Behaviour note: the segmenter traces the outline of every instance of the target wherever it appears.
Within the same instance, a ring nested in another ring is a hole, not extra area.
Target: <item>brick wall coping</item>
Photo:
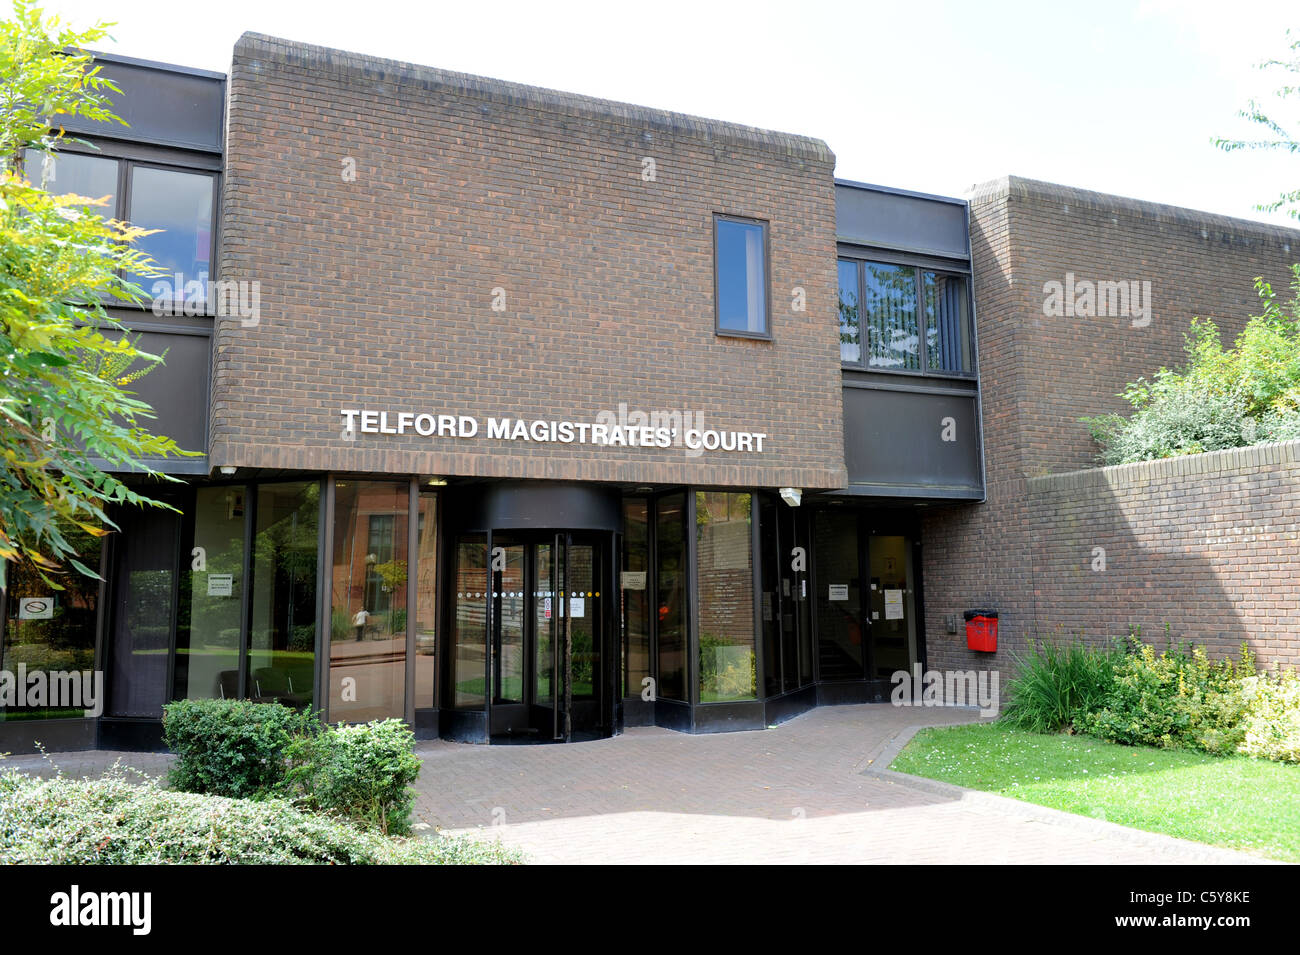
[[[1300,252],[1300,229],[1286,227],[1186,208],[1076,188],[1011,175],[972,186],[967,195],[972,206],[1012,198],[1049,201],[1109,213],[1123,213],[1144,218],[1199,227],[1207,232],[1216,231],[1237,235],[1248,233],[1279,242]]]
[[[1213,475],[1300,463],[1300,440],[1287,441],[1176,457],[1060,473],[1028,478],[1030,493],[1040,493],[1103,486],[1132,486],[1181,478]]]
[[[609,119],[643,130],[648,127],[672,134],[732,143],[787,154],[807,161],[834,165],[834,154],[823,140],[639,106],[360,54],[255,33],[245,32],[235,44],[234,62],[269,60],[320,72],[352,74],[374,80],[521,106],[535,106],[576,116]]]

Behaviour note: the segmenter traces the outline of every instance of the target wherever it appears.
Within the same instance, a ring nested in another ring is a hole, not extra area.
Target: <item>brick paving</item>
[[[1191,864],[1256,862],[1258,858],[897,774],[883,767],[919,727],[975,721],[974,710],[907,708],[879,704],[820,708],[770,730],[694,737],[657,728],[635,728],[611,740],[563,745],[474,746],[435,740],[418,744],[423,763],[416,812],[421,821],[445,830],[501,839],[540,863],[994,863]],[[151,775],[165,770],[166,755],[95,752],[53,755],[52,760],[68,775],[101,774],[118,759]],[[51,766],[39,756],[8,759],[11,767],[49,774]]]

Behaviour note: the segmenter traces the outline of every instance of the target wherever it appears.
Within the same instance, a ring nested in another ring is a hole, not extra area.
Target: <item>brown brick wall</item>
[[[236,466],[591,480],[833,488],[845,484],[838,337],[834,321],[835,255],[833,156],[822,142],[246,35],[236,46],[231,76],[221,261],[224,278],[261,282],[261,320],[255,328],[220,320],[215,342],[211,464]],[[768,433],[762,454],[554,445],[493,440],[363,434],[344,442],[340,408],[590,421],[624,403],[634,411],[690,411],[707,428]],[[769,220],[772,342],[718,337],[714,332],[713,213]],[[656,182],[643,181],[642,157],[656,159]],[[792,311],[792,288],[806,290],[807,310]],[[505,289],[505,312],[491,309],[495,288]],[[356,181],[341,176],[346,156],[356,161]]]
[[[1049,477],[1093,467],[1097,450],[1080,418],[1128,407],[1116,396],[1128,382],[1184,360],[1183,337],[1193,316],[1212,317],[1228,343],[1260,306],[1252,282],[1261,275],[1284,294],[1290,282],[1289,266],[1300,259],[1300,235],[1297,231],[1013,178],[978,187],[971,201],[972,241],[987,468],[987,503],[937,509],[923,518],[927,644],[932,668],[1011,667],[1010,654],[1033,636],[1067,631],[1095,639],[1126,634],[1130,624],[1141,624],[1143,635],[1162,640],[1166,622],[1175,634],[1228,652],[1247,638],[1265,658],[1297,662],[1295,572],[1298,552],[1295,504],[1282,498],[1295,493],[1295,465],[1225,457],[1236,473],[1181,472],[1182,462],[1087,471],[1085,476]],[[1044,282],[1064,280],[1069,271],[1079,280],[1151,281],[1151,323],[1143,329],[1120,317],[1051,318],[1043,313]],[[1001,611],[1001,649],[993,657],[966,651],[964,633],[946,633],[945,616],[984,605]],[[1089,569],[1093,546],[1107,547],[1107,571],[1098,575]],[[1267,534],[1238,533],[1230,528],[1273,527]],[[1132,477],[1164,466],[1160,480]]]

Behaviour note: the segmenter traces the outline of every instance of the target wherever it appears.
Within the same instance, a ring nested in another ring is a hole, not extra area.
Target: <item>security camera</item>
[[[790,507],[796,507],[800,505],[801,499],[801,489],[790,487],[783,487],[779,491],[781,497]]]

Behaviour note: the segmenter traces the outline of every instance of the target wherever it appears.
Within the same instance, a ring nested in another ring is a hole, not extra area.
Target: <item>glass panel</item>
[[[696,532],[699,623],[699,699],[701,703],[756,699],[751,522],[751,497],[750,493],[696,492]]]
[[[894,671],[908,670],[915,657],[913,601],[907,540],[904,536],[870,536],[869,541],[869,561],[871,581],[871,631],[874,677],[887,680]]]
[[[535,691],[535,702],[550,705],[553,699],[555,661],[554,654],[554,632],[559,616],[559,603],[554,585],[554,546],[550,543],[543,543],[536,546],[535,595],[534,609],[535,619],[535,653],[534,668],[536,684]]]
[[[117,218],[116,193],[118,185],[118,161],[109,159],[69,152],[46,154],[30,149],[24,152],[25,172],[30,182],[43,188],[52,195],[76,195],[92,199],[106,198],[106,204],[80,207],[84,210],[106,218]]]
[[[718,324],[720,329],[761,334],[766,334],[765,225],[716,219],[716,254],[718,309]]]
[[[329,667],[330,694],[328,715],[331,721],[363,722],[404,716],[408,604],[408,540],[409,484],[405,482],[363,482],[337,481],[335,487],[333,547],[331,578],[331,633]]]
[[[864,675],[864,645],[862,629],[857,523],[852,515],[819,511],[814,518],[815,554],[819,592],[817,606],[819,657],[822,680],[861,679]]]
[[[774,696],[782,693],[782,646],[779,613],[781,603],[779,593],[779,562],[776,505],[772,499],[765,497],[760,499],[760,539],[761,617],[763,640],[763,656],[765,668],[765,695]],[[792,634],[788,644],[793,650],[795,642]],[[797,667],[792,665],[790,675],[793,680]]]
[[[860,314],[858,279],[858,265],[856,261],[838,260],[838,306],[840,326],[841,362],[856,364],[861,362]]]
[[[678,493],[660,499],[657,504],[656,592],[657,596],[659,675],[656,697],[682,701],[686,701],[686,637],[684,611],[687,587],[684,542],[685,496]]]
[[[452,612],[451,658],[453,690],[452,705],[457,708],[481,708],[485,702],[485,659],[486,651],[487,565],[486,540],[483,535],[468,535],[457,539],[453,582],[455,602]]]
[[[119,544],[115,585],[114,630],[108,672],[110,704],[110,716],[159,718],[167,695],[167,668],[171,640],[179,515],[154,508],[129,511],[124,516]]]
[[[248,680],[247,695],[254,700],[276,701],[295,706],[312,706],[317,616],[317,564],[320,487],[318,481],[261,485],[257,490],[256,520],[251,569],[251,623],[247,668]]]
[[[525,547],[521,545],[498,546],[493,548],[499,552],[494,567],[504,560],[504,568],[494,570],[492,586],[494,640],[493,703],[522,703],[524,686],[524,627]]]
[[[866,262],[864,266],[864,285],[861,304],[862,318],[867,341],[869,367],[903,370],[920,370],[920,359],[917,303],[916,272],[913,267]]]
[[[148,293],[178,301],[204,301],[210,269],[213,192],[213,176],[138,166],[132,169],[129,218],[133,225],[162,231],[139,239],[137,246],[150,255],[165,274],[155,278],[134,277]]]
[[[246,488],[242,486],[197,488],[195,494],[193,547],[202,548],[206,570],[189,572],[183,593],[174,670],[174,695],[176,699],[237,698],[242,607]]]
[[[57,672],[86,674],[78,677],[47,678],[47,689],[56,682],[72,691],[57,700],[48,694],[36,705],[0,707],[0,721],[51,718],[82,718],[87,710],[94,710],[93,702],[103,706],[102,689],[85,678],[93,672],[99,582],[71,570],[59,581],[65,589],[57,592],[48,586],[29,564],[9,564],[9,583],[7,612],[0,649],[0,667],[18,681],[19,667],[25,668],[27,682],[22,683],[25,692],[32,687],[29,677],[38,672]],[[77,528],[63,528],[63,534],[85,565],[98,570],[101,540]],[[49,705],[74,703],[73,708]]]
[[[596,573],[594,548],[588,544],[572,544],[568,549],[569,563],[567,581],[569,591],[566,606],[571,638],[571,694],[573,699],[593,699],[598,691],[597,680],[600,669],[600,647],[598,637],[599,605],[600,595],[596,588]]]
[[[437,496],[435,492],[423,492],[419,495],[418,532],[417,548],[418,556],[415,652],[415,694],[414,705],[417,710],[435,706],[436,665],[436,575],[437,553],[436,510]]]
[[[621,590],[623,613],[625,664],[625,677],[624,696],[640,696],[643,687],[642,680],[650,676],[650,613],[649,594],[648,501],[643,498],[629,498],[624,501],[624,548]]]
[[[931,370],[965,373],[971,370],[969,331],[968,285],[965,277],[922,271],[925,295],[928,365]]]

